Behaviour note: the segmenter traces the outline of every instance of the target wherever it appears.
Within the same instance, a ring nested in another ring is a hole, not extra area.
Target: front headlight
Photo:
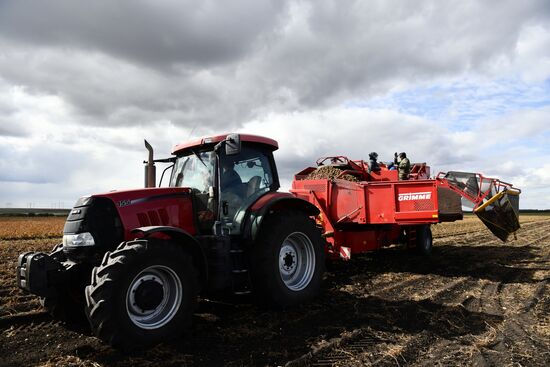
[[[84,233],[65,235],[63,237],[63,246],[91,246],[95,245],[95,242],[93,236],[88,232],[84,232]]]

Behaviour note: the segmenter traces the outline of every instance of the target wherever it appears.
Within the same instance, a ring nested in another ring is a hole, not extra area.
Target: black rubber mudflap
[[[501,197],[499,198],[489,205],[479,208],[482,210],[475,210],[475,213],[491,232],[500,239],[505,242],[508,238],[509,235],[515,232],[520,228],[519,219],[519,195],[504,193],[498,194]]]

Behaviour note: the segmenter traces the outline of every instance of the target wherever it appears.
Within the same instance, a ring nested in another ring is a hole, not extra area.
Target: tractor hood
[[[190,188],[177,188],[147,188],[131,190],[115,191],[90,196],[93,198],[106,198],[113,202],[118,212],[125,231],[125,240],[132,239],[136,236],[130,233],[132,229],[148,226],[174,226],[185,230],[191,234],[196,234],[194,223]]]
[[[189,196],[190,192],[189,188],[181,188],[144,188],[128,190],[120,190],[111,191],[106,193],[96,194],[80,199],[81,200],[88,198],[108,198],[114,203],[117,208],[125,208],[133,205],[147,203],[152,203],[159,200]]]
[[[150,226],[170,226],[182,229],[192,235],[196,234],[190,189],[184,188],[147,188],[145,189],[115,191],[83,197],[78,200],[67,218],[64,229],[64,240],[66,252],[84,254],[83,249],[89,247],[88,253],[95,252],[101,248],[111,250],[115,248],[121,242],[136,238],[131,232],[135,228]]]

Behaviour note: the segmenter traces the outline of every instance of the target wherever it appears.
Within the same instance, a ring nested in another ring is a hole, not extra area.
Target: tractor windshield
[[[186,187],[198,190],[201,193],[208,193],[210,187],[214,185],[213,178],[215,177],[214,173],[215,161],[215,153],[212,151],[195,151],[187,155],[178,157],[175,163],[170,182],[170,187]]]

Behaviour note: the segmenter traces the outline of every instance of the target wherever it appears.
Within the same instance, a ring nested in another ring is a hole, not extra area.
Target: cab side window
[[[244,195],[248,198],[259,191],[264,191],[269,189],[273,181],[269,161],[263,154],[259,154],[258,156],[239,162],[235,166],[235,170],[241,178],[243,183],[246,184]]]
[[[228,221],[233,223],[232,233],[238,233],[242,221],[246,211],[261,195],[271,190],[273,186],[274,180],[272,168],[269,154],[252,146],[243,146],[239,154],[229,156],[221,155],[220,160],[221,171],[220,174],[220,203],[222,212],[220,216]]]

